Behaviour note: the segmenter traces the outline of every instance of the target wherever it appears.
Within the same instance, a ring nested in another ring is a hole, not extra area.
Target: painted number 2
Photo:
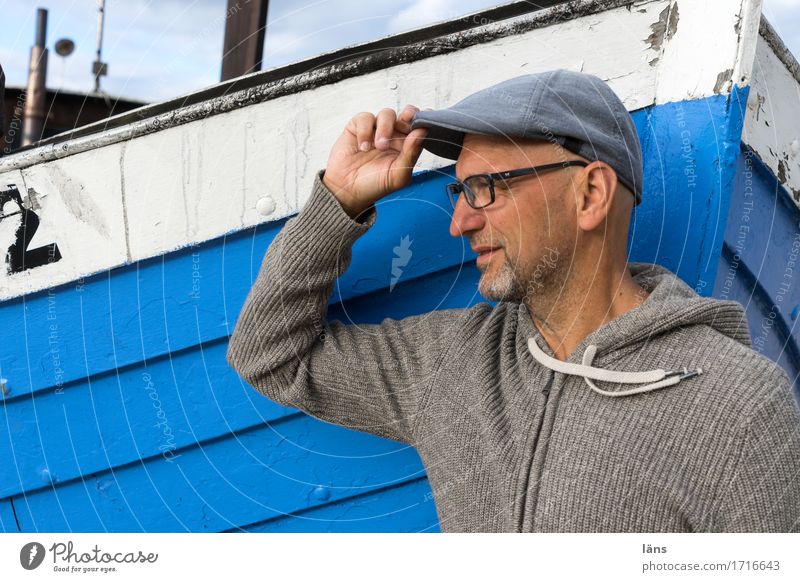
[[[61,256],[57,243],[52,243],[33,249],[28,248],[39,226],[40,220],[36,213],[24,207],[22,199],[18,189],[15,184],[9,184],[4,190],[0,190],[0,223],[16,215],[21,215],[21,221],[16,231],[15,240],[8,249],[6,256],[6,261],[9,273],[16,273],[60,260]]]

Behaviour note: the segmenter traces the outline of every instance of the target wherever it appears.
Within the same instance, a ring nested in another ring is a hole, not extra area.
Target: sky
[[[108,63],[108,76],[101,79],[101,89],[112,96],[147,102],[166,100],[215,84],[219,79],[227,0],[107,0],[102,59]],[[460,16],[502,3],[491,0],[270,0],[263,68],[268,69],[344,47]],[[0,60],[6,73],[7,85],[20,87],[26,84],[28,60],[35,29],[36,7],[48,8],[47,44],[50,49],[47,84],[50,89],[84,92],[94,89],[91,64],[95,60],[98,0],[0,0],[0,9],[5,31],[0,37]],[[763,12],[795,55],[800,55],[800,0],[764,0]],[[75,53],[65,58],[58,56],[53,49],[56,41],[66,36],[76,43]]]

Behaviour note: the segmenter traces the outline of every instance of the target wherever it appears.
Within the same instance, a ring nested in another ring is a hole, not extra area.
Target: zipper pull
[[[551,372],[551,373],[547,382],[542,390],[542,393],[548,396],[554,379],[554,373]]]

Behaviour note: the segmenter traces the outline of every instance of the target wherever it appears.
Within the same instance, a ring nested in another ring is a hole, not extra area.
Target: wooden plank
[[[63,346],[75,346],[75,350],[59,354],[61,385],[37,386],[33,399],[22,382],[34,376],[36,380],[50,385],[58,373],[50,353],[34,365],[5,366],[4,373],[11,392],[1,412],[14,437],[0,442],[0,459],[15,470],[4,473],[0,479],[0,498],[48,486],[51,479],[66,481],[113,467],[170,454],[174,451],[283,418],[295,411],[269,401],[242,381],[226,363],[226,337],[196,345],[205,333],[199,307],[193,321],[161,323],[162,336],[150,331],[132,314],[133,323],[114,336],[91,335],[78,325],[66,327],[60,341]],[[346,322],[377,323],[389,315],[397,318],[423,311],[479,301],[474,292],[476,280],[456,269],[341,304],[332,304],[327,318]],[[147,307],[163,317],[166,304],[160,302]],[[52,345],[37,343],[19,350],[33,352],[38,345],[45,353]],[[148,347],[146,359],[142,359],[142,341]],[[173,351],[153,357],[155,350],[169,350]],[[91,303],[83,311],[92,313]]]
[[[419,478],[425,474],[415,449],[399,443],[348,430],[302,415],[287,422],[256,428],[181,451],[171,460],[157,458],[98,473],[84,475],[82,479],[61,483],[15,498],[16,509],[22,531],[52,532],[57,531],[87,532],[108,530],[117,532],[222,531],[394,485]]]
[[[18,533],[19,531],[14,513],[13,502],[9,499],[0,499],[0,533]]]
[[[395,486],[368,493],[289,515],[280,517],[233,531],[247,531],[253,533],[392,533],[438,532],[439,525],[431,490],[425,477]]]

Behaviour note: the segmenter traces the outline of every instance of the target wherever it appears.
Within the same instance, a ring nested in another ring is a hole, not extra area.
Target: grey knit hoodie
[[[362,224],[351,219],[317,177],[311,197],[298,215],[289,220],[271,245],[238,320],[228,348],[228,361],[249,384],[271,399],[327,421],[412,444],[417,448],[428,475],[442,531],[643,532],[800,531],[800,414],[786,374],[770,360],[752,351],[743,308],[736,302],[702,298],[669,271],[656,265],[629,264],[636,281],[651,293],[643,304],[590,333],[565,362],[556,361],[523,304],[507,303],[443,310],[365,326],[324,320],[334,281],[350,265],[352,243],[376,223],[377,212],[373,207]],[[644,386],[642,393],[618,396],[612,394]],[[663,374],[686,368],[689,374]]]

